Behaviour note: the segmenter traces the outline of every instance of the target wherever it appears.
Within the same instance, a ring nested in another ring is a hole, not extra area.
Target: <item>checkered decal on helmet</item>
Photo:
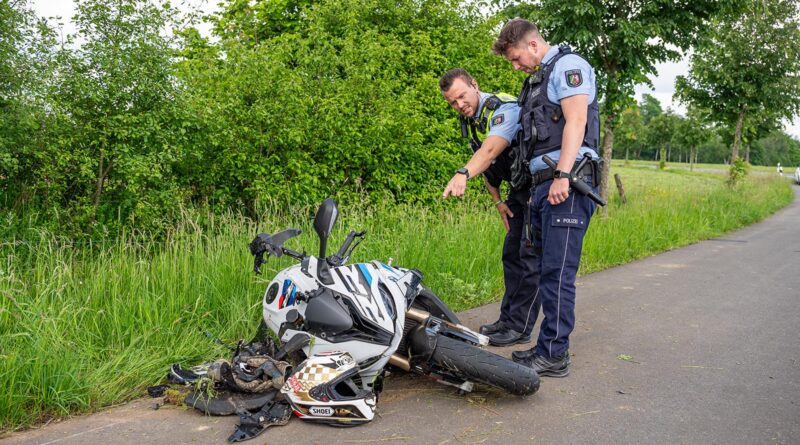
[[[290,388],[296,392],[307,392],[314,387],[320,384],[332,380],[341,373],[338,370],[330,367],[317,364],[310,364],[301,369],[289,378],[284,386],[284,391]]]

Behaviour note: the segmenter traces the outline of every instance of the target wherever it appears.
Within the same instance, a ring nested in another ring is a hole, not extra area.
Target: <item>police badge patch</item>
[[[494,116],[492,119],[492,125],[499,125],[503,123],[504,121],[504,115],[502,114],[501,114]]]
[[[577,87],[581,85],[583,80],[582,77],[581,72],[578,68],[574,70],[569,70],[565,72],[566,81],[568,86],[573,87]]]

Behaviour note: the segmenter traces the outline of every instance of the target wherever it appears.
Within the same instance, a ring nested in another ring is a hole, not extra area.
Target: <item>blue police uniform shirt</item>
[[[592,104],[596,95],[596,83],[595,72],[589,63],[579,56],[574,54],[568,54],[559,59],[553,69],[549,78],[547,88],[547,99],[557,105],[562,99],[579,94],[588,94],[588,103]],[[575,87],[567,84],[566,72],[572,70],[580,70],[583,82]],[[534,172],[548,168],[540,156],[533,159],[530,163],[530,171]],[[552,46],[542,60],[542,69],[558,54],[559,50],[558,46]],[[590,153],[593,159],[599,159],[597,153],[589,147],[582,146],[579,150],[577,159],[583,158],[584,153]],[[547,154],[556,164],[560,158],[560,150]]]
[[[520,111],[519,105],[515,102],[502,103],[495,111],[488,123],[488,128],[487,137],[492,136],[496,136],[503,137],[510,145],[521,127],[519,115]],[[480,92],[480,101],[478,109],[482,108],[485,102],[492,94],[488,93]],[[488,111],[483,114],[488,115]]]

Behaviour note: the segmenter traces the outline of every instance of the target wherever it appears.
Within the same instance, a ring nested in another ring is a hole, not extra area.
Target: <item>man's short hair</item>
[[[501,56],[505,56],[507,50],[511,47],[515,46],[520,43],[532,32],[534,33],[534,38],[541,38],[538,28],[535,24],[527,20],[518,17],[508,21],[503,27],[497,39],[493,44],[492,49],[494,53]]]
[[[447,92],[451,88],[453,83],[456,79],[460,78],[469,85],[473,82],[473,78],[465,69],[461,68],[455,68],[448,71],[442,75],[439,81],[440,92]]]

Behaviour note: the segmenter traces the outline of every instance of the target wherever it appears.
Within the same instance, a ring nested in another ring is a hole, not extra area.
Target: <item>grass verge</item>
[[[7,240],[0,248],[0,431],[20,428],[52,417],[84,412],[141,395],[145,387],[161,380],[171,362],[192,364],[228,355],[226,351],[206,338],[205,330],[231,342],[251,336],[261,317],[260,300],[265,283],[276,271],[290,264],[290,259],[270,260],[262,277],[255,277],[246,245],[259,230],[272,232],[291,226],[303,228],[304,235],[287,243],[290,247],[315,252],[318,244],[305,212],[270,212],[259,225],[237,216],[209,217],[202,229],[189,214],[183,224],[158,244],[132,233],[107,244],[78,248],[48,233],[25,234],[28,241]],[[596,271],[721,234],[759,220],[792,201],[794,194],[788,182],[766,175],[752,177],[733,190],[724,185],[724,176],[711,173],[614,167],[625,183],[629,204],[623,205],[612,196],[608,219],[594,218],[586,238],[581,273]],[[349,229],[368,229],[368,238],[356,252],[352,261],[395,258],[393,263],[425,271],[425,282],[457,311],[496,300],[502,291],[500,254],[504,230],[489,200],[474,187],[468,199],[451,205],[428,208],[405,206],[380,209],[340,209],[342,215],[330,245],[337,247]]]

